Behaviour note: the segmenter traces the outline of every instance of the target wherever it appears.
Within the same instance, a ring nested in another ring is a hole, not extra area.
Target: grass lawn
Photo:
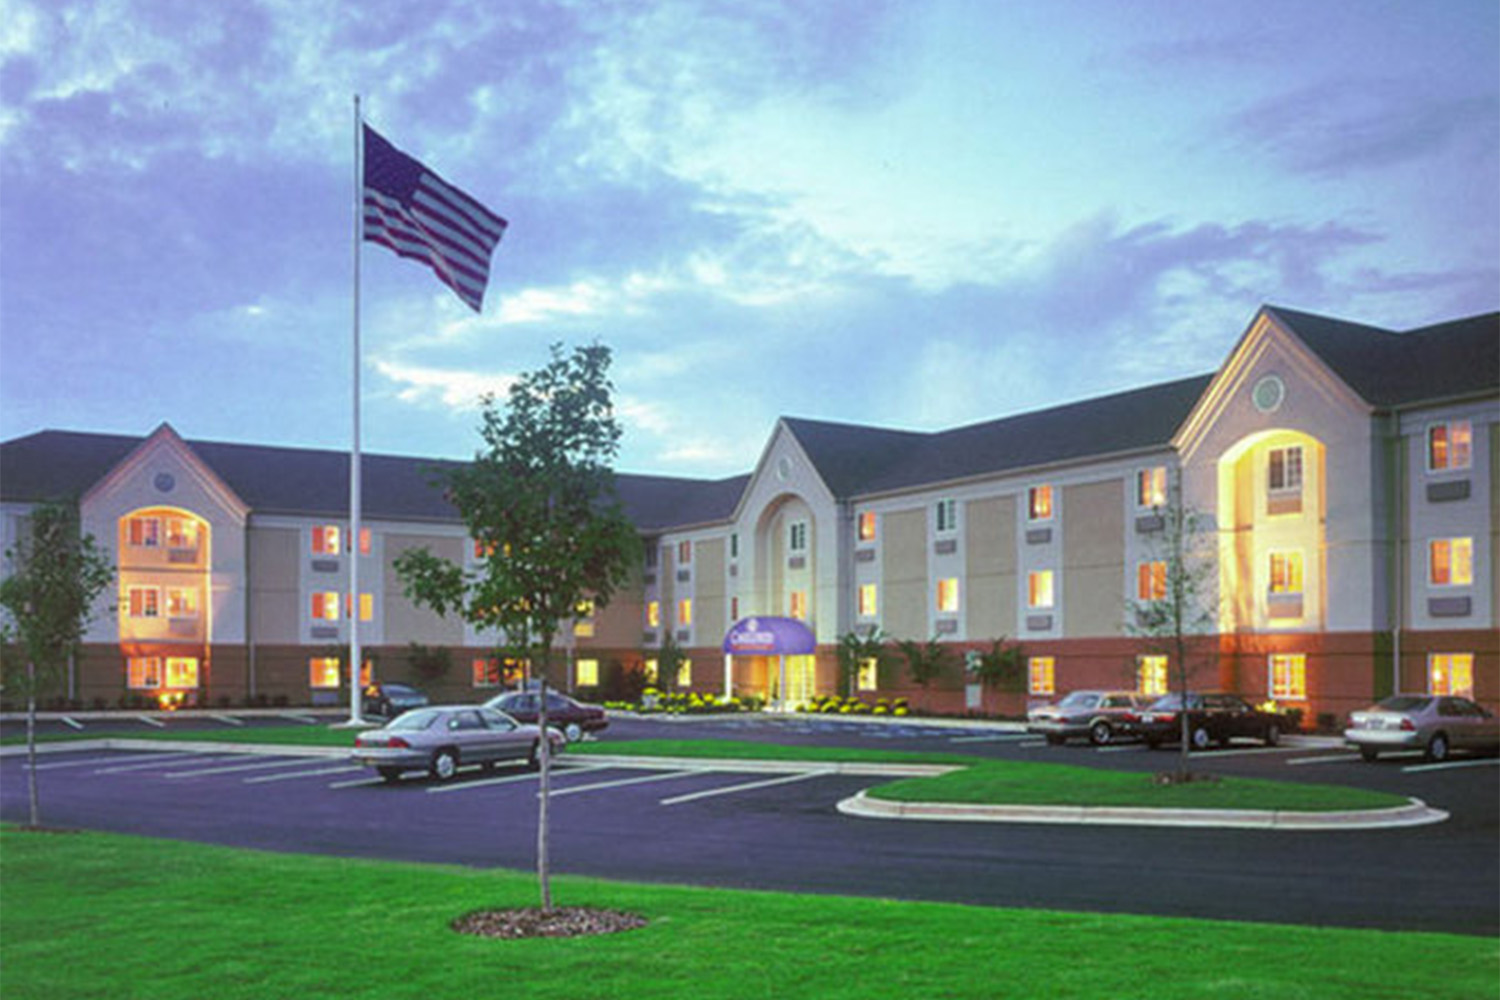
[[[111,834],[38,832],[0,829],[0,955],[5,1000],[356,998],[654,998],[1047,998],[1149,996],[1152,1000],[1341,998],[1500,997],[1500,944],[1485,938],[1021,910],[632,884],[566,877],[553,880],[556,904],[601,906],[641,913],[651,921],[645,929],[595,938],[505,941],[459,936],[447,924],[474,909],[533,905],[534,877],[521,873],[256,852]]]

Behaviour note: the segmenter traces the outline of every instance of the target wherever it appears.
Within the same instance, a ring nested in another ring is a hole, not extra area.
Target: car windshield
[[[1425,696],[1403,695],[1395,695],[1380,701],[1376,707],[1380,710],[1394,712],[1409,712],[1416,711],[1426,708],[1432,701],[1431,697]]]
[[[442,713],[433,709],[416,709],[402,714],[388,724],[386,728],[392,730],[420,730],[428,728]]]
[[[1099,694],[1090,692],[1073,692],[1059,702],[1059,707],[1070,708],[1091,708],[1097,705],[1099,701]]]

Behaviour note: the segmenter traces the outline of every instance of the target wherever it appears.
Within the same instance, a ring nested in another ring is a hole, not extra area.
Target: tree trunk
[[[27,662],[27,742],[29,817],[30,827],[35,828],[40,826],[38,785],[37,781],[35,724],[36,718],[36,672],[34,662]]]
[[[549,840],[550,742],[547,729],[547,682],[544,668],[539,691],[538,725],[540,736],[538,751],[540,774],[537,847],[537,866],[542,910],[549,913],[552,908],[550,885]]]

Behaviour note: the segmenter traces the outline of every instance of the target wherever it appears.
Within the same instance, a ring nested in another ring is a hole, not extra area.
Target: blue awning
[[[815,636],[807,624],[795,618],[781,617],[750,617],[735,623],[726,634],[723,644],[723,652],[733,655],[805,655],[814,653],[817,645]]]

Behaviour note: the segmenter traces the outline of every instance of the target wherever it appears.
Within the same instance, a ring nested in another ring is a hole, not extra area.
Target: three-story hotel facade
[[[1500,590],[1493,575],[1500,549],[1500,313],[1401,332],[1264,306],[1216,372],[934,433],[782,417],[750,473],[721,481],[619,474],[618,491],[645,544],[642,564],[608,608],[584,607],[559,640],[552,681],[589,694],[609,689],[629,670],[655,672],[657,652],[668,638],[689,657],[664,686],[796,704],[838,686],[837,645],[849,633],[942,643],[956,667],[922,690],[896,665],[856,670],[846,681],[865,699],[905,696],[935,711],[1009,713],[1083,686],[1163,691],[1175,663],[1131,626],[1140,606],[1163,593],[1174,506],[1194,513],[1208,585],[1200,599],[1211,623],[1196,636],[1194,688],[1233,690],[1329,722],[1391,690],[1461,693],[1500,709]],[[166,423],[144,438],[50,430],[0,444],[0,506],[7,549],[25,532],[31,507],[48,499],[77,501],[85,528],[114,558],[118,577],[65,681],[66,697],[86,706],[158,701],[181,705],[335,704],[345,697],[339,657],[356,616],[370,674],[387,680],[418,680],[436,697],[473,701],[515,681],[498,639],[412,605],[392,567],[400,552],[420,546],[459,562],[478,557],[459,517],[432,482],[445,461],[365,455],[361,532],[349,537],[347,453],[184,440]],[[815,642],[793,656],[725,654],[727,632],[753,618],[801,620]],[[1017,687],[986,687],[964,670],[965,656],[1003,641],[1020,647],[1024,670]],[[418,651],[446,653],[447,670],[418,672]],[[360,595],[347,593],[350,560],[359,559]]]

